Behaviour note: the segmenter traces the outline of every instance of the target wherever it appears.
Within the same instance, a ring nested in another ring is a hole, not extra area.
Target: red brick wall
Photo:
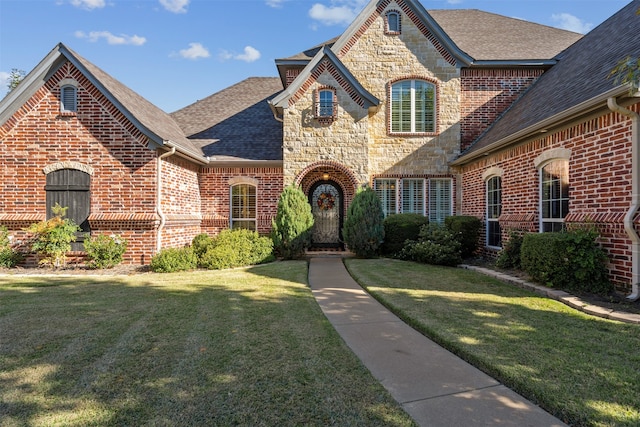
[[[495,69],[468,69],[462,68],[461,73],[461,150],[464,151],[488,126],[492,124],[499,115],[514,102],[517,97],[544,72],[538,69],[525,70]]]
[[[485,218],[485,184],[482,178],[482,173],[491,167],[503,168],[502,183],[502,213],[500,220],[503,231],[503,239],[508,238],[508,229],[521,229],[534,232],[539,231],[539,172],[534,163],[534,159],[547,150],[555,148],[570,149],[569,170],[570,197],[569,214],[565,220],[569,227],[591,224],[595,225],[601,234],[601,243],[608,253],[610,277],[619,291],[628,293],[631,283],[631,242],[624,230],[623,220],[631,201],[631,128],[629,119],[614,113],[606,113],[601,116],[537,140],[487,156],[462,168],[463,183],[462,214]],[[640,112],[640,104],[636,104],[633,109]]]
[[[281,168],[252,168],[209,167],[201,169],[199,178],[203,220],[201,231],[212,234],[216,234],[222,230],[230,227],[230,180],[240,178],[257,179],[257,197],[258,233],[267,234],[271,229],[271,218],[276,215],[278,199],[284,187],[283,180],[283,172]]]
[[[10,227],[18,240],[23,239],[20,229],[46,217],[45,192],[46,176],[43,172],[45,166],[60,162],[71,161],[91,166],[94,172],[91,178],[91,212],[90,223],[94,233],[121,234],[131,242],[125,258],[129,262],[149,261],[155,239],[155,207],[156,153],[146,147],[146,139],[72,64],[68,63],[60,68],[40,90],[0,128],[0,221]],[[78,83],[78,114],[60,114],[58,82],[66,78],[74,78]]]

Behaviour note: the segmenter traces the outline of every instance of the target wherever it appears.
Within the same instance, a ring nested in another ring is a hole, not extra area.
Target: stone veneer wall
[[[461,168],[463,186],[462,214],[485,218],[485,183],[482,174],[491,168],[502,168],[502,214],[500,218],[504,242],[508,237],[509,230],[522,230],[536,233],[539,229],[539,171],[533,162],[537,157],[554,149],[570,150],[569,165],[569,178],[570,192],[569,213],[565,220],[568,227],[595,226],[601,235],[600,242],[608,253],[610,277],[618,290],[626,293],[630,291],[631,281],[631,242],[624,229],[623,221],[631,201],[631,126],[628,118],[612,113],[605,113],[599,117],[573,125],[563,130],[482,158]],[[640,104],[635,104],[631,109],[640,112]],[[636,218],[636,229],[640,228]]]

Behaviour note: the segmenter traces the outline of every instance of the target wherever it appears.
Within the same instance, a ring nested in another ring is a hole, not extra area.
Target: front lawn
[[[418,330],[488,373],[566,422],[575,426],[640,426],[640,325],[625,324],[587,315],[558,302],[468,270],[433,266],[389,259],[349,259],[344,261],[354,278],[372,294]]]
[[[172,274],[143,274],[134,276],[0,277],[0,426],[85,426],[132,425],[176,426],[208,425],[285,426],[310,425],[410,426],[411,420],[349,350],[325,318],[306,284],[307,271],[306,262],[281,262],[243,269]]]

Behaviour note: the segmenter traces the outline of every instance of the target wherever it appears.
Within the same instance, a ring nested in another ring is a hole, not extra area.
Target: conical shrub
[[[279,198],[276,216],[272,221],[272,230],[271,235],[274,245],[274,249],[278,255],[285,259],[293,259],[302,257],[306,249],[310,246],[311,240],[311,231],[314,221],[310,205],[304,193],[298,186],[290,185],[285,188]]]
[[[376,256],[384,239],[384,215],[381,202],[374,190],[368,187],[364,187],[358,191],[348,209],[343,228],[343,237],[348,248],[360,257],[368,258]]]

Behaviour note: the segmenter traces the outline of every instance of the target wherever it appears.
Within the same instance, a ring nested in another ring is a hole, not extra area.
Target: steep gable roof
[[[45,83],[49,76],[66,61],[70,62],[83,73],[92,84],[111,102],[156,146],[172,145],[185,155],[195,160],[203,162],[204,158],[201,151],[189,141],[175,121],[166,113],[63,44],[60,43],[30,72],[16,89],[8,94],[0,103],[0,122],[4,122]]]
[[[267,102],[282,90],[280,79],[276,77],[254,77],[247,79],[188,106],[171,113],[172,118],[179,124],[192,143],[201,149],[211,162],[263,161],[268,162],[282,162],[282,123],[275,120]]]
[[[461,164],[491,150],[530,136],[547,128],[606,107],[606,98],[628,94],[628,85],[615,85],[609,74],[619,61],[627,56],[640,57],[640,17],[635,13],[640,7],[640,0],[635,0],[585,36],[560,55],[558,64],[545,73],[504,113],[502,117],[487,130],[454,164]]]

